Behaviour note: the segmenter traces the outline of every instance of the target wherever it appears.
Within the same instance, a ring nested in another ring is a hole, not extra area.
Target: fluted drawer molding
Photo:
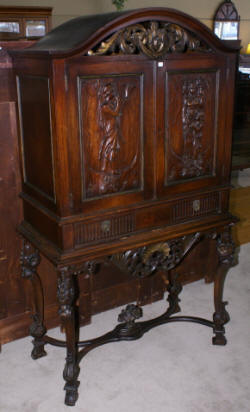
[[[125,214],[127,215],[116,216],[102,219],[94,222],[86,223],[76,223],[74,226],[75,241],[75,245],[80,245],[86,242],[88,242],[100,240],[113,238],[121,235],[133,232],[135,229],[135,214]]]
[[[218,211],[220,204],[219,200],[220,200],[218,191],[215,193],[211,193],[206,196],[188,199],[183,200],[178,202],[173,208],[173,221],[177,221],[182,219],[194,217]]]

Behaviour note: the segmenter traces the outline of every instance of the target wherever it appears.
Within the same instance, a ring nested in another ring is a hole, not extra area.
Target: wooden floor
[[[238,217],[240,221],[233,229],[233,233],[234,239],[237,245],[244,244],[250,242],[250,187],[242,187],[244,188],[239,188],[231,190],[230,206],[230,210],[232,214]]]

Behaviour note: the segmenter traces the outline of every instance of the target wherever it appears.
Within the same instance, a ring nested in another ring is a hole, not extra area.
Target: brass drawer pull
[[[194,200],[193,203],[193,211],[196,212],[200,211],[200,200]]]
[[[101,223],[101,228],[102,232],[107,233],[110,231],[111,226],[111,222],[110,220],[106,220]]]

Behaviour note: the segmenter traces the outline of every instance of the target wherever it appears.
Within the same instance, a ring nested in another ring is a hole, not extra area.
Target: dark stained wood
[[[53,156],[52,151],[52,138],[50,126],[50,90],[49,79],[46,77],[34,77],[26,75],[18,77],[18,89],[20,116],[22,120],[21,129],[22,158],[25,184],[31,187],[53,201],[55,201],[53,164],[52,161]],[[44,167],[44,160],[46,157],[46,167]],[[29,122],[31,117],[34,122]]]
[[[223,286],[227,269],[233,262],[234,245],[231,239],[230,228],[236,220],[228,211],[230,184],[232,123],[236,50],[227,47],[199,22],[179,12],[161,8],[154,8],[103,16],[77,19],[58,28],[28,50],[12,52],[15,63],[15,74],[19,80],[19,108],[23,146],[24,181],[21,195],[24,209],[24,219],[18,229],[25,239],[22,254],[22,274],[31,280],[35,292],[36,302],[31,330],[34,340],[33,357],[45,356],[44,345],[48,343],[67,348],[67,355],[64,374],[67,405],[74,405],[78,396],[79,361],[88,351],[99,345],[113,341],[136,339],[155,326],[174,321],[191,321],[211,327],[215,334],[213,344],[225,344],[224,325],[228,320],[223,301]],[[78,324],[90,322],[93,313],[133,301],[143,304],[162,298],[167,290],[169,307],[163,315],[148,322],[135,322],[143,313],[138,305],[130,304],[119,316],[120,325],[102,337],[86,342],[78,342]],[[183,284],[202,277],[209,281],[215,280],[215,311],[213,321],[189,316],[171,317],[180,310],[179,295]],[[41,308],[42,285],[46,283],[44,297],[51,281],[55,285],[56,277],[60,319],[67,338],[65,342],[54,340],[45,333],[46,326]],[[53,281],[38,271],[39,251],[54,265]],[[84,23],[81,34],[78,27]]]
[[[18,151],[17,96],[15,77],[12,68],[12,60],[8,52],[11,48],[23,48],[31,45],[32,41],[16,42],[1,42],[0,61],[0,125],[1,129],[0,142],[1,148],[0,171],[0,210],[1,214],[0,227],[0,325],[0,344],[25,336],[29,333],[29,328],[32,304],[31,295],[31,290],[28,284],[21,279],[19,259],[21,242],[16,230],[23,218],[22,202],[19,196],[21,189],[20,165]],[[45,301],[45,313],[46,325],[49,327],[57,326],[58,322],[56,299],[56,282],[53,275],[53,267],[43,258],[41,265],[41,269],[44,274],[42,279],[44,288],[46,292]]]

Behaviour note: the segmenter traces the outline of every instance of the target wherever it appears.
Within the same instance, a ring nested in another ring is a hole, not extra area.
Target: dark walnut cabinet
[[[178,321],[199,322],[212,328],[214,332],[213,344],[226,344],[224,325],[229,319],[223,300],[223,285],[227,269],[233,264],[234,248],[229,229],[236,219],[228,213],[230,183],[232,123],[236,51],[227,47],[200,22],[178,11],[161,8],[153,8],[74,19],[55,29],[29,49],[13,52],[18,92],[20,127],[20,146],[23,174],[22,194],[24,219],[18,229],[24,239],[21,257],[23,277],[30,279],[33,286],[34,314],[30,331],[34,339],[33,358],[45,356],[44,345],[49,343],[67,348],[67,356],[64,374],[67,405],[74,405],[77,397],[79,362],[93,348],[112,341],[137,339],[151,328],[164,323]],[[95,313],[93,296],[96,292],[98,283],[107,309],[118,303],[131,302],[134,298],[142,304],[160,297],[167,289],[169,306],[165,313],[155,319],[136,322],[142,315],[140,304],[129,304],[121,313],[118,319],[121,324],[104,336],[88,341],[78,341],[79,312],[88,317]],[[180,309],[178,296],[185,281],[203,276],[214,279],[214,314],[212,320],[175,315]],[[40,253],[52,263],[57,273],[57,292],[59,312],[66,337],[65,341],[55,340],[46,334],[43,311],[43,294],[37,268],[40,261]],[[118,295],[116,300],[108,302],[112,286]],[[126,277],[130,281],[117,283],[117,279]],[[127,285],[133,285],[134,293],[128,292]]]

